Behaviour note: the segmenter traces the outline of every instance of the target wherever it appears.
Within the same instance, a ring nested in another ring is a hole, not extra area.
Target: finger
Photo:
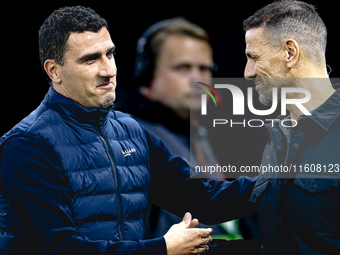
[[[206,237],[210,236],[213,231],[211,228],[206,229],[201,228],[196,230],[199,230],[201,238],[202,237]]]
[[[191,214],[188,212],[186,213],[185,214],[181,223],[179,223],[185,226],[185,228],[188,228],[191,222],[192,218]]]
[[[189,227],[190,228],[197,228],[199,223],[200,222],[196,219],[193,219],[190,224]]]
[[[210,237],[202,238],[201,237],[202,241],[202,245],[206,245],[212,242],[212,238],[209,236]]]
[[[209,246],[207,245],[202,245],[200,246],[195,248],[194,253],[195,254],[199,254],[204,253],[209,250]]]

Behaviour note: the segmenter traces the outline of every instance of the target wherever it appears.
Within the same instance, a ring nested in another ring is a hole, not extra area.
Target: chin
[[[263,105],[268,106],[272,106],[272,98],[265,95],[260,95],[259,100]]]
[[[99,108],[104,108],[104,109],[108,107],[114,102],[116,98],[115,97],[115,93],[113,92],[109,92],[111,93],[107,93],[104,97],[105,98],[102,98]]]

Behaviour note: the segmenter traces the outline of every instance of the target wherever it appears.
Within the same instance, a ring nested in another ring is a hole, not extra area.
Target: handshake
[[[210,228],[197,228],[199,223],[197,219],[192,219],[191,214],[187,212],[184,216],[183,221],[178,224],[173,225],[164,236],[165,242],[166,242],[167,252],[168,255],[200,254],[206,252],[209,248],[208,244],[211,243],[212,239],[211,237],[212,229]]]

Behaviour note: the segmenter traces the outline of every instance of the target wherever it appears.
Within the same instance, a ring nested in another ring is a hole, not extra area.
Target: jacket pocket
[[[295,180],[289,198],[287,211],[288,221],[291,227],[295,229],[308,230],[326,232],[332,232],[339,228],[340,222],[339,206],[340,192],[339,188],[340,178],[323,178],[319,175],[309,175],[310,178],[302,178],[298,176]]]
[[[256,203],[261,196],[267,188],[270,182],[270,179],[258,179],[256,183],[252,193],[249,200],[252,202]]]
[[[295,179],[294,184],[295,184],[312,193],[315,193],[324,191],[329,190],[335,188],[339,186],[340,179],[339,178],[329,177],[323,178],[319,175],[308,175],[309,176],[304,178],[300,178],[297,176],[298,178]]]

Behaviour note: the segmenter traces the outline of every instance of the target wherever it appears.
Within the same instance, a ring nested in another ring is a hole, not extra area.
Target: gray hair
[[[243,28],[245,32],[253,28],[263,27],[265,36],[273,46],[281,45],[284,41],[290,38],[297,41],[301,49],[305,54],[309,61],[318,66],[325,65],[325,56],[327,40],[327,30],[324,23],[316,11],[314,6],[301,1],[283,0],[279,1],[276,1],[260,9],[243,22]]]

